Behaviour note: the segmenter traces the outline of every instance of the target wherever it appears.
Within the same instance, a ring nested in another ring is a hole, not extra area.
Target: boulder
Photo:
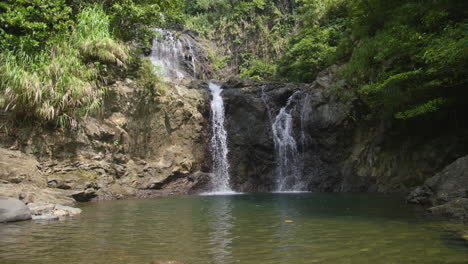
[[[464,222],[468,222],[468,199],[466,198],[462,198],[460,199],[454,200],[441,205],[429,208],[428,211],[434,215],[439,216],[453,218],[463,220]]]
[[[434,176],[426,181],[423,186],[418,187],[410,193],[406,200],[410,203],[417,203],[417,204],[433,206],[427,210],[435,215],[444,216],[468,221],[468,156],[464,156],[456,160]]]
[[[439,204],[455,200],[461,198],[468,198],[468,156],[460,158],[448,166],[443,169],[442,171],[426,181],[425,185],[434,192],[434,194],[431,199],[433,204]]]
[[[79,215],[81,213],[81,209],[62,205],[58,204],[36,203],[27,204],[31,212],[33,220],[57,220],[64,217],[75,216]]]
[[[407,199],[408,202],[412,203],[416,203],[424,205],[439,205],[462,198],[468,198],[468,156],[466,156],[458,159],[446,167],[440,172],[425,182],[423,186],[418,187],[410,193]]]
[[[27,220],[31,219],[31,213],[28,207],[21,201],[16,199],[6,198],[0,198],[0,223],[3,222],[10,222]]]
[[[87,189],[82,191],[78,191],[72,194],[72,196],[76,201],[81,202],[86,202],[90,201],[97,196],[96,192],[94,189],[90,188]]]

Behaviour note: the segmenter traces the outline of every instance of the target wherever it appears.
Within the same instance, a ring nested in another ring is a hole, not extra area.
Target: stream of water
[[[276,177],[276,192],[298,192],[307,190],[307,183],[303,179],[303,168],[304,150],[308,142],[308,136],[306,132],[305,124],[309,115],[312,110],[310,106],[310,95],[305,95],[301,92],[296,92],[289,97],[285,106],[280,109],[274,120],[271,116],[270,109],[268,102],[268,97],[262,87],[262,100],[266,105],[269,112],[275,149]],[[298,102],[302,105],[300,112],[300,134],[299,145],[294,134],[294,120],[293,113],[298,106]],[[297,100],[302,97],[302,100]],[[300,152],[298,146],[300,146]]]
[[[459,238],[442,223],[424,217],[422,208],[404,204],[403,200],[396,197],[372,194],[252,194],[221,196],[192,196],[142,200],[129,200],[82,204],[82,216],[64,221],[40,222],[24,222],[0,224],[0,264],[34,263],[63,264],[88,263],[111,264],[121,263],[132,264],[149,264],[155,260],[177,261],[187,264],[319,264],[359,264],[363,263],[382,264],[420,263],[429,264],[457,264],[468,263],[468,243]]]
[[[210,143],[210,148],[212,159],[212,168],[213,176],[211,182],[212,187],[210,192],[217,193],[228,193],[233,192],[229,183],[230,181],[228,155],[227,134],[224,124],[225,120],[224,100],[221,95],[222,91],[221,87],[219,85],[209,82],[209,88],[212,94],[211,107],[211,129],[212,131]]]
[[[195,55],[193,45],[190,40],[190,39],[178,36],[172,31],[160,29],[155,29],[157,34],[152,43],[152,50],[150,56],[152,62],[163,75],[174,80],[175,79],[181,79],[189,77],[197,78],[197,76]]]

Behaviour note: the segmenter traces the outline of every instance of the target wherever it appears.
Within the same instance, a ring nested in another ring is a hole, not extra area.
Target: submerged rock
[[[81,214],[81,209],[62,205],[58,204],[33,203],[27,204],[32,214],[32,220],[57,220],[64,217],[76,216]]]
[[[5,222],[11,222],[27,220],[31,219],[31,213],[28,207],[21,201],[16,199],[6,198],[0,198],[0,223]]]

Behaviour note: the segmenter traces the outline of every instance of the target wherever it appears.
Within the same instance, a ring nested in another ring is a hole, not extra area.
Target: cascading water
[[[152,45],[152,50],[150,56],[152,62],[162,73],[165,76],[172,79],[182,79],[188,77],[196,78],[196,61],[193,46],[189,38],[182,36],[178,37],[171,31],[160,29],[155,29],[157,35],[154,39]]]
[[[193,75],[194,78],[197,78],[196,63],[196,61],[194,51],[192,47],[192,43],[189,38],[188,40],[187,38],[187,43],[189,50],[192,67]]]
[[[293,117],[291,112],[295,109],[291,105],[294,100],[301,92],[296,92],[289,98],[285,107],[281,108],[272,125],[272,129],[275,148],[277,187],[277,191],[281,192],[286,191],[303,191],[305,187],[301,182],[302,174],[302,166],[301,156],[298,151],[297,143],[294,137],[293,124]]]
[[[212,188],[211,191],[215,193],[231,193],[233,192],[230,186],[229,165],[227,156],[228,154],[227,137],[227,133],[224,126],[225,115],[224,110],[224,104],[222,96],[221,97],[222,90],[220,86],[213,83],[209,83],[209,88],[212,94],[211,109],[211,116],[212,134],[210,144],[210,148],[212,156],[213,168]]]
[[[154,39],[150,58],[152,62],[164,75],[172,80],[183,79],[187,77],[197,78],[203,74],[197,74],[197,60],[195,56],[196,46],[191,42],[191,37],[185,34],[176,34],[175,32],[161,29],[155,29],[157,35]],[[227,138],[227,133],[224,126],[225,115],[224,114],[224,103],[221,94],[222,90],[219,85],[213,83],[209,83],[209,88],[212,94],[211,109],[211,116],[212,136],[210,142],[210,148],[212,156],[213,169],[213,176],[211,180],[211,189],[209,194],[227,194],[234,193],[230,187],[229,181],[230,179],[229,172]]]

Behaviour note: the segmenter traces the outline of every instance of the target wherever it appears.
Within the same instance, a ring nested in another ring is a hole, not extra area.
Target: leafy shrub
[[[122,65],[126,62],[128,53],[126,47],[112,39],[109,30],[109,17],[98,7],[83,8],[81,13],[77,16],[79,20],[72,32],[65,31],[59,33],[48,39],[47,47],[32,54],[22,50],[5,50],[0,53],[0,101],[5,108],[25,116],[31,116],[48,121],[55,121],[63,125],[69,124],[75,118],[87,114],[98,109],[101,104],[105,89],[98,80],[102,70],[95,66],[101,63],[113,63]]]
[[[158,71],[156,68],[148,58],[142,58],[139,63],[138,69],[136,73],[137,81],[136,80],[137,87],[145,91],[147,91],[151,94],[156,96],[161,95],[165,93],[167,89],[167,85],[161,78],[157,73]]]
[[[274,76],[275,70],[275,65],[266,63],[260,60],[254,60],[246,67],[241,69],[240,77],[243,78],[247,78],[261,81],[262,80],[268,79]]]
[[[468,64],[468,55],[466,51],[467,37],[467,26],[463,15],[460,10],[466,10],[467,4],[460,1],[432,1],[425,3],[414,1],[394,1],[372,0],[374,6],[370,6],[365,1],[357,0],[353,2],[351,15],[353,20],[350,33],[359,45],[355,46],[352,56],[344,71],[348,81],[358,87],[362,97],[372,109],[376,116],[389,115],[399,119],[408,119],[423,116],[429,116],[444,109],[455,109],[463,106],[462,102],[467,93],[465,87],[467,82],[466,71]],[[385,14],[393,14],[383,20]]]
[[[47,1],[39,0],[2,0],[0,3],[0,49],[20,49],[27,52],[33,52],[41,49],[43,44],[56,34],[65,30],[73,23],[71,16],[71,8],[67,6],[65,0],[51,0]]]

